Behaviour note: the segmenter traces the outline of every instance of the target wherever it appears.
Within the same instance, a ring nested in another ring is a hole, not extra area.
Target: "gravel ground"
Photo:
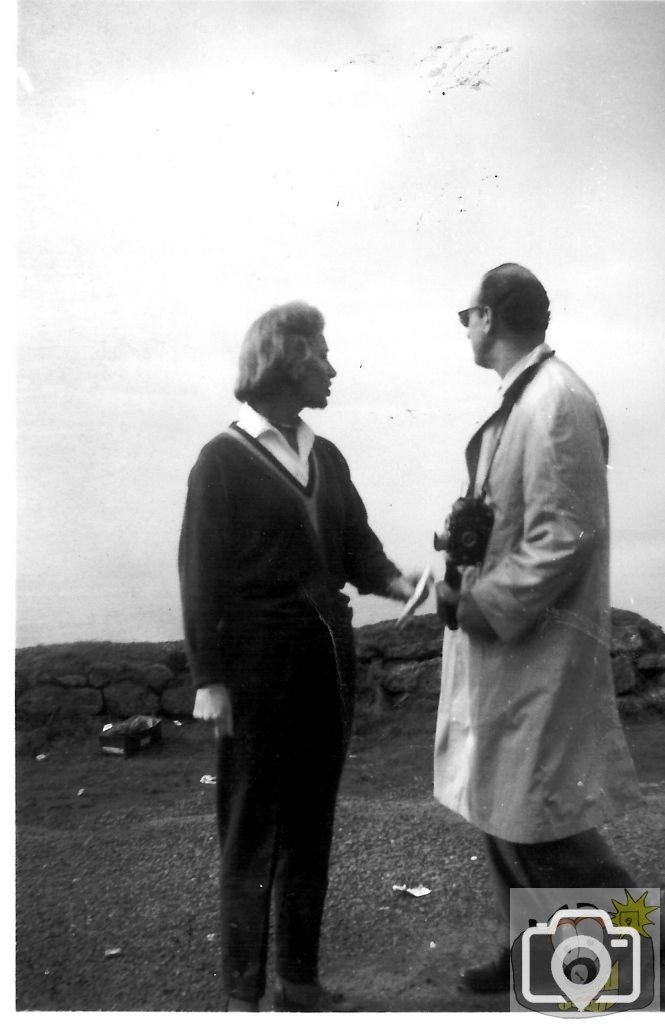
[[[43,760],[22,756],[17,763],[17,929],[16,1006],[18,1010],[213,1011],[219,1008],[217,890],[218,855],[214,813],[214,786],[201,784],[201,776],[215,773],[214,748],[208,731],[196,722],[179,727],[167,722],[162,745],[127,760],[100,754],[95,737],[52,746]],[[321,957],[323,982],[352,996],[358,1010],[379,1012],[508,1010],[507,996],[473,997],[458,990],[455,978],[461,965],[492,952],[492,917],[486,867],[479,833],[430,799],[433,709],[406,707],[360,724],[350,753],[340,799]],[[645,793],[645,805],[605,830],[613,846],[646,884],[662,881],[665,826],[665,721],[630,725],[629,736]],[[419,898],[394,893],[392,885],[426,885],[432,893]]]

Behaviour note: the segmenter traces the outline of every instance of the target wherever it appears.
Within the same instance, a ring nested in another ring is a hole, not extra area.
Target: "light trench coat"
[[[434,796],[488,834],[520,844],[555,840],[608,822],[640,801],[637,779],[618,716],[609,658],[609,518],[606,476],[607,434],[601,411],[588,387],[566,364],[553,357],[546,358],[509,413],[487,482],[487,499],[496,516],[482,568],[465,569],[462,589],[472,588],[475,600],[498,635],[495,640],[471,638],[461,630],[444,632],[441,693],[435,744]],[[483,432],[495,440],[504,414],[496,412],[473,437],[465,453],[471,477],[477,462]]]

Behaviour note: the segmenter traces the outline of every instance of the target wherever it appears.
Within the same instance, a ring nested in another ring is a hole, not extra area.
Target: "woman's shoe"
[[[225,1002],[222,1008],[222,1012],[259,1012],[259,1003],[233,997],[228,997]]]
[[[273,1006],[273,1010],[279,1012],[353,1012],[353,1008],[346,1002],[342,993],[332,993],[317,984],[297,984],[281,979],[277,979],[275,984]]]

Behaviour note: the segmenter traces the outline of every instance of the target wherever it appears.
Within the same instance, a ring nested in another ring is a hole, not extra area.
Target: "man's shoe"
[[[462,968],[460,972],[460,977],[464,986],[474,992],[498,992],[510,990],[510,951],[506,949],[501,951],[493,961],[484,964]]]
[[[280,979],[276,979],[273,1004],[273,1011],[280,1012],[352,1012],[352,1008],[341,993],[332,993],[317,984],[299,984]]]

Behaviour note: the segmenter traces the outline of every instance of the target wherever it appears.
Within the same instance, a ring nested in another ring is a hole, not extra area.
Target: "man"
[[[485,832],[488,860],[501,923],[496,959],[461,971],[465,986],[477,991],[509,989],[509,887],[630,886],[630,876],[616,861],[595,828],[639,800],[636,778],[617,713],[609,659],[610,615],[608,577],[609,523],[606,475],[608,440],[602,414],[589,388],[545,343],[550,301],[540,281],[524,267],[509,262],[486,273],[461,318],[478,365],[496,371],[501,379],[502,405],[475,434],[466,450],[471,496],[483,497],[495,516],[484,558],[463,570],[460,590],[437,584],[443,605],[455,608],[459,630],[445,633],[442,684],[435,747],[435,797]]]
[[[360,591],[407,601],[415,588],[384,555],[340,451],[330,442],[315,435],[299,416],[303,408],[326,408],[335,371],[329,360],[322,314],[308,305],[293,303],[269,310],[252,325],[242,346],[235,396],[246,403],[238,420],[204,447],[190,477],[179,555],[186,647],[197,690],[194,717],[213,721],[220,740],[217,780],[218,820],[221,847],[222,973],[226,1010],[257,1010],[265,989],[270,901],[273,896],[277,978],[274,1009],[314,1011],[329,1009],[332,1002],[318,981],[318,946],[327,881],[336,795],[349,737],[353,703],[354,651],[348,598],[339,591],[348,581]]]

